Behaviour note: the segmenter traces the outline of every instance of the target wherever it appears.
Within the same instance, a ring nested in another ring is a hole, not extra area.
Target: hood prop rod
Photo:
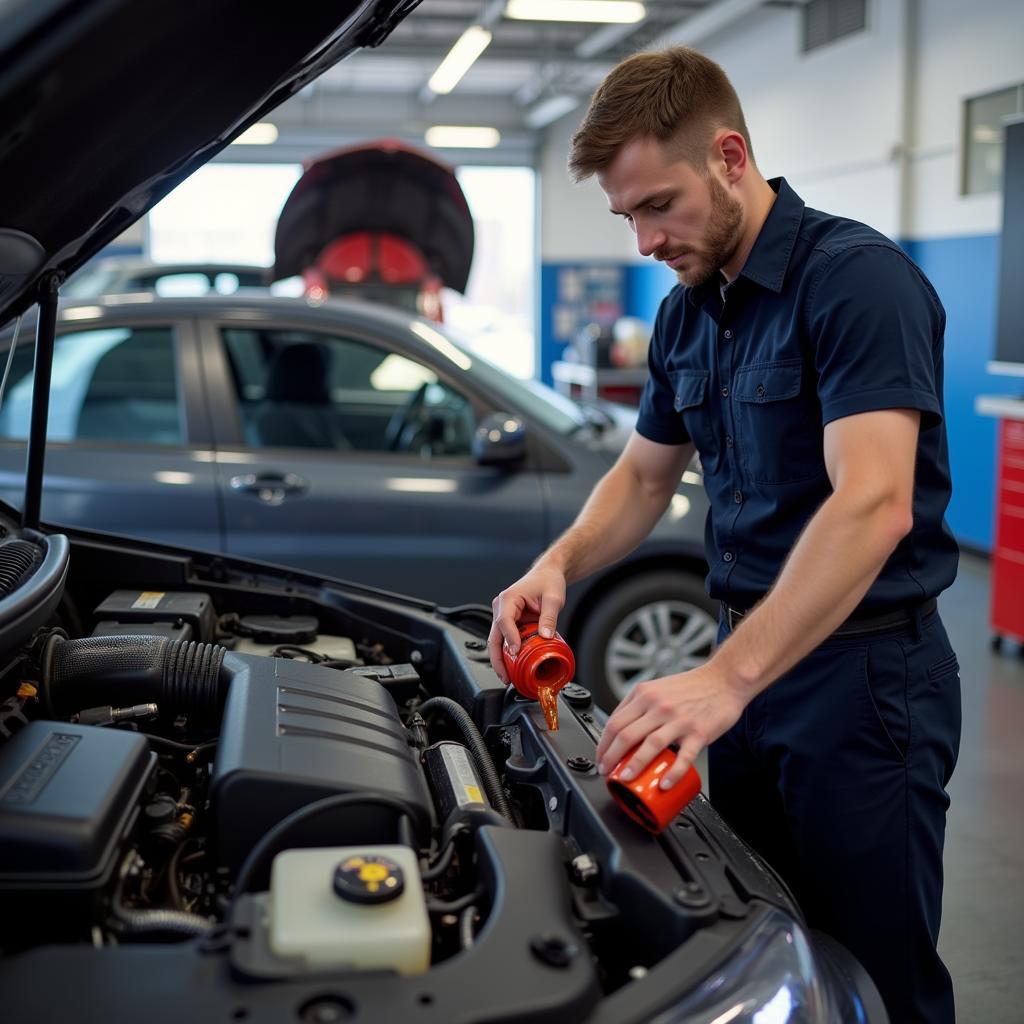
[[[43,480],[52,364],[56,329],[58,294],[65,275],[52,271],[43,277],[39,286],[39,313],[35,348],[33,390],[22,518],[22,528],[39,529]]]

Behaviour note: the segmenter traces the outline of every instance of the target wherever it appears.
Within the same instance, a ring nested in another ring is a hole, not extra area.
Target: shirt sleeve
[[[901,408],[921,410],[923,431],[942,422],[942,405],[936,382],[941,359],[945,316],[939,300],[921,273],[900,250],[880,244],[851,247],[831,257],[819,273],[809,301],[809,328],[814,347],[823,425],[837,419],[864,412]]]
[[[687,443],[690,439],[681,414],[675,407],[675,393],[666,371],[666,354],[676,340],[681,328],[681,318],[678,312],[678,303],[686,300],[681,288],[677,286],[661,303],[656,317],[648,352],[648,376],[641,394],[636,430],[642,436],[657,443],[678,445]]]

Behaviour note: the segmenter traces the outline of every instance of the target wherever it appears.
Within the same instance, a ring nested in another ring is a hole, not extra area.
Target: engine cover
[[[341,793],[384,793],[406,803],[416,831],[423,837],[430,829],[433,808],[426,781],[400,720],[394,700],[380,683],[359,675],[292,660],[229,653],[223,668],[232,675],[211,786],[211,801],[219,860],[235,870],[258,839],[287,815],[317,799]],[[346,807],[295,829],[292,846],[346,845],[396,841],[396,811],[370,802]]]

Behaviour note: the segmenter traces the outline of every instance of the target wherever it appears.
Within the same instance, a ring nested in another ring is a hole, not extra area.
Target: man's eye
[[[671,200],[669,200],[660,205],[652,204],[650,206],[651,211],[657,213],[665,212],[669,208]]]

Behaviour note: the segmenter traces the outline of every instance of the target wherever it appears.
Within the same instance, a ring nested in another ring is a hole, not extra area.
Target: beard
[[[738,246],[742,233],[743,207],[738,201],[730,197],[718,181],[711,176],[709,183],[711,210],[703,243],[700,249],[686,248],[676,251],[660,250],[654,254],[657,259],[664,260],[676,258],[685,254],[688,258],[688,269],[676,269],[675,273],[680,283],[688,287],[699,287],[714,277],[729,260]]]

